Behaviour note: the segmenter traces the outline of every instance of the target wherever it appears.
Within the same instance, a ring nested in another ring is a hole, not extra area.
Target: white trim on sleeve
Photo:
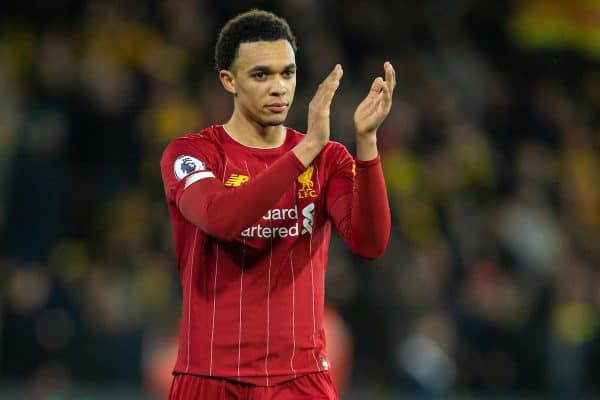
[[[208,178],[213,178],[215,177],[213,173],[209,171],[202,171],[194,173],[186,178],[186,180],[184,188],[185,189],[194,183],[201,180]]]

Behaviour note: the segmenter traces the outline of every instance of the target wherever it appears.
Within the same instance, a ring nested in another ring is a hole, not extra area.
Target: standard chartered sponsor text
[[[277,208],[271,209],[261,218],[260,222],[243,230],[240,236],[248,238],[252,237],[263,238],[278,238],[293,237],[308,233],[305,228],[300,232],[300,226],[304,227],[308,226],[312,227],[314,216],[312,212],[315,204],[311,203],[302,209],[301,215],[303,216],[302,221],[298,221],[298,210],[296,206],[291,208]],[[273,226],[268,222],[262,221],[295,221],[291,224],[282,226]]]
[[[298,226],[298,222],[295,222],[294,225],[287,227],[276,227],[264,226],[259,224],[249,227],[242,231],[241,235],[244,237],[273,238],[278,237],[284,238],[290,236],[298,236],[299,229]]]

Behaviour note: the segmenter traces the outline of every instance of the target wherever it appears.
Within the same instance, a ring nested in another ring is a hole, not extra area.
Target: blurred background
[[[339,239],[332,242],[327,282],[328,344],[336,379],[345,399],[440,398],[595,398],[600,391],[600,0],[471,1],[467,0],[379,1],[323,0],[241,1],[160,0],[144,1],[87,0],[0,1],[0,398],[55,399],[164,399],[174,358],[181,296],[159,166],[161,152],[170,140],[208,125],[224,123],[232,111],[231,99],[221,88],[213,67],[213,47],[219,27],[229,18],[253,6],[271,10],[288,19],[299,41],[297,94],[288,125],[304,130],[308,102],[321,79],[339,61],[345,68],[343,83],[333,103],[332,132],[354,152],[352,113],[387,59],[395,65],[399,82],[391,114],[379,134],[393,220],[392,236],[384,257],[372,263],[354,258]]]

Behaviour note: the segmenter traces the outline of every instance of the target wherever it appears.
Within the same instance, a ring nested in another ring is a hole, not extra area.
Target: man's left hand
[[[354,118],[356,133],[359,138],[375,134],[377,130],[390,112],[392,101],[392,94],[396,84],[395,73],[394,69],[390,62],[384,63],[385,80],[381,77],[377,77],[372,83],[370,91],[363,101],[359,104],[354,114]]]

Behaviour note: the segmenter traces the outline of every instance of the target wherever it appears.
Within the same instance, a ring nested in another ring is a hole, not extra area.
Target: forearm
[[[238,237],[242,230],[254,223],[268,211],[292,185],[304,168],[301,162],[294,154],[290,152],[245,184],[235,188],[226,188],[223,183],[215,179],[207,179],[196,182],[184,189],[177,201],[178,207],[184,217],[210,235],[223,240],[233,240]]]
[[[354,253],[368,259],[374,259],[380,256],[386,248],[390,233],[391,221],[386,188],[379,157],[367,161],[357,160],[356,181],[353,192],[342,196],[336,201],[332,208],[332,217],[336,223],[339,232]]]

